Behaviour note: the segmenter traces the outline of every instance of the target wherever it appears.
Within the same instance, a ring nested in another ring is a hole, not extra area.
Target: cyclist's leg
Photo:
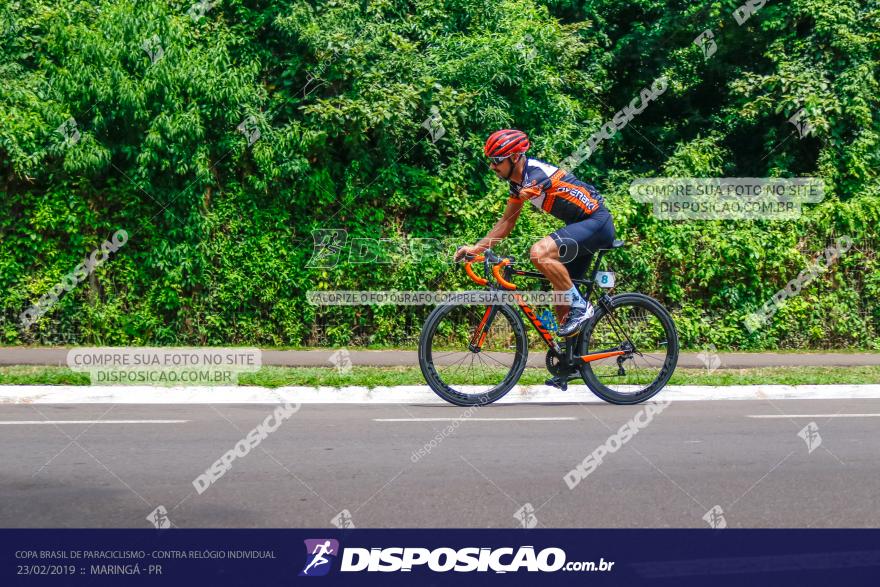
[[[534,266],[549,280],[556,291],[566,291],[573,286],[569,273],[560,260],[560,248],[558,242],[554,239],[552,234],[543,238],[532,246],[530,252],[530,258]]]
[[[566,292],[573,286],[571,272],[565,267],[565,244],[561,248],[551,235],[543,238],[532,246],[530,253],[532,264],[550,281],[554,291],[559,292]],[[558,324],[561,324],[569,309],[569,305],[553,305]]]
[[[587,257],[596,249],[610,245],[614,238],[614,229],[610,214],[604,206],[599,208],[586,219],[570,224],[542,239],[533,245],[530,252],[531,261],[539,271],[547,277],[556,290],[567,291],[572,287],[572,278],[579,278],[586,269]]]
[[[563,245],[560,249],[560,260],[568,272],[571,280],[580,279],[585,273],[590,264],[592,258],[592,254],[583,254],[571,259],[567,259],[567,253],[566,246]],[[564,321],[570,308],[570,305],[555,305],[554,309],[559,325]],[[573,253],[573,247],[567,248]]]
[[[593,254],[597,249],[609,247],[614,240],[615,234],[613,223],[610,214],[605,207],[601,207],[588,218],[579,222],[571,224],[553,233],[549,237],[557,244],[558,258],[566,272],[568,287],[572,286],[571,280],[583,278],[593,258]],[[569,309],[569,305],[555,306],[558,321],[562,322]]]

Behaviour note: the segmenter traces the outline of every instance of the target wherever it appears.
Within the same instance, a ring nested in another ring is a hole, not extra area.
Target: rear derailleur
[[[621,377],[626,375],[624,364],[626,360],[632,360],[635,348],[628,340],[620,345],[619,349],[624,351],[625,355],[621,355],[616,358],[617,367],[618,367],[617,375]]]

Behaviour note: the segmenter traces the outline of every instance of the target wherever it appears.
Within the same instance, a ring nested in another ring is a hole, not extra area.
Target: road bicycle
[[[592,393],[610,403],[628,405],[643,402],[657,394],[668,382],[676,367],[679,350],[678,336],[671,316],[657,300],[639,293],[608,294],[604,289],[614,285],[614,273],[599,270],[604,253],[625,246],[623,241],[615,240],[610,248],[599,249],[587,260],[586,267],[593,266],[588,278],[572,280],[586,301],[595,295],[594,314],[576,335],[558,342],[554,337],[555,321],[549,316],[539,317],[510,280],[515,276],[548,281],[542,273],[515,268],[515,258],[498,256],[490,250],[467,261],[463,266],[469,278],[486,289],[479,292],[465,292],[436,307],[425,320],[420,337],[418,355],[421,371],[432,390],[444,400],[459,406],[485,405],[497,401],[514,388],[526,367],[529,343],[523,319],[515,306],[525,315],[547,347],[545,365],[551,376],[544,384],[565,390],[571,380],[582,379]],[[483,298],[494,294],[485,292],[505,292],[514,303],[472,302],[481,294]],[[473,263],[483,263],[483,277],[473,270]]]

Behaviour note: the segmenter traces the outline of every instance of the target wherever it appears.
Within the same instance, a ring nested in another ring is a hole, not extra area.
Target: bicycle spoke
[[[466,353],[465,352],[460,360],[447,366],[448,367],[452,367],[457,366],[459,367],[456,369],[456,373],[460,368],[460,363],[462,363],[468,358],[468,354]]]
[[[506,365],[491,355],[485,354],[485,357],[494,361],[500,365],[505,368],[509,368],[509,365]],[[482,354],[484,353],[479,353]]]
[[[446,357],[457,353],[461,353],[463,351],[452,351],[441,355],[435,355],[431,358],[436,361],[438,359]]]

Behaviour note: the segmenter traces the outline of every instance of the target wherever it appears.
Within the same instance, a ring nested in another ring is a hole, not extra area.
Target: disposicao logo
[[[299,576],[306,576],[310,577],[327,575],[331,568],[333,560],[339,555],[339,542],[334,539],[304,539],[306,550],[306,563]]]

